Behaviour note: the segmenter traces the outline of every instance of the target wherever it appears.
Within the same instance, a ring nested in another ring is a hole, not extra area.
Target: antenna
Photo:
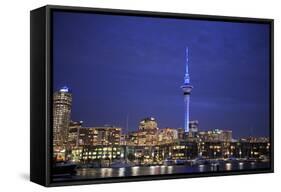
[[[186,70],[184,78],[184,84],[190,84],[190,79],[188,65],[188,47],[186,47]]]
[[[129,121],[129,114],[127,112],[126,121],[126,131],[128,134]]]
[[[189,73],[188,68],[188,47],[186,47],[186,74],[188,74]]]

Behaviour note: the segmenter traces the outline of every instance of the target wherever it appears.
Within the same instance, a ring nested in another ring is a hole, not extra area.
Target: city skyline
[[[266,39],[268,31],[267,26],[251,24],[233,23],[214,22],[210,24],[206,21],[197,21],[169,23],[169,19],[165,19],[166,23],[161,23],[162,19],[153,19],[148,22],[145,18],[129,18],[125,16],[116,17],[101,15],[91,16],[87,14],[75,15],[76,23],[71,19],[72,15],[55,13],[54,30],[54,92],[64,85],[68,85],[73,92],[72,120],[84,120],[86,125],[95,125],[112,124],[126,128],[128,115],[130,132],[137,129],[137,124],[143,117],[152,116],[158,120],[160,128],[169,127],[177,128],[183,126],[184,105],[180,88],[185,70],[185,46],[189,47],[191,51],[189,68],[192,74],[192,83],[195,87],[190,101],[190,120],[199,120],[199,130],[224,129],[231,129],[236,137],[251,135],[269,136],[269,82],[267,74],[268,69],[266,64],[269,60],[269,55],[265,55],[270,39]],[[86,22],[96,22],[106,30],[100,32],[92,29]],[[170,29],[174,27],[179,27],[192,38],[181,38],[185,35]],[[238,35],[230,31],[232,25],[237,25]],[[218,32],[223,36],[216,43],[213,39]],[[207,46],[203,46],[195,41],[209,41]],[[255,70],[251,70],[252,62],[257,62]],[[170,32],[179,34],[168,39]],[[109,22],[116,27],[107,26],[105,21]],[[187,30],[190,24],[196,29]],[[123,49],[118,50],[120,45],[115,43],[122,43]],[[169,42],[176,42],[171,47]],[[211,30],[210,34],[203,32]],[[141,33],[138,29],[143,27]],[[215,65],[210,67],[208,63]],[[220,49],[222,54],[218,54]]]

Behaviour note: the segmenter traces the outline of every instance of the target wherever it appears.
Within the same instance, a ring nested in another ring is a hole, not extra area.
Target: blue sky
[[[190,112],[191,120],[199,120],[199,130],[220,129],[232,129],[235,137],[254,135],[265,136],[269,135],[269,25],[265,24],[223,22],[219,21],[187,20],[177,19],[102,15],[86,13],[54,12],[53,30],[53,37],[54,91],[65,85],[71,88],[73,95],[72,120],[84,120],[86,126],[95,126],[109,124],[126,127],[126,117],[129,116],[129,130],[136,130],[141,119],[150,115],[157,119],[160,128],[169,127],[183,127],[184,111],[183,93],[180,87],[183,83],[185,70],[185,46],[189,47],[189,68],[191,83],[194,87],[191,96]]]

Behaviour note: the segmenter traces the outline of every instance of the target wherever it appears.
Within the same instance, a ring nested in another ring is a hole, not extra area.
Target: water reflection
[[[77,179],[89,179],[111,177],[137,176],[152,175],[170,174],[181,173],[189,173],[215,172],[221,171],[244,170],[256,170],[259,168],[270,168],[269,162],[224,162],[222,164],[221,162],[217,163],[196,165],[180,165],[170,166],[172,165],[167,166],[161,165],[163,166],[148,166],[142,167],[138,166],[121,168],[82,168],[77,170],[77,175],[68,177],[62,176],[58,176],[54,177],[55,182],[56,181],[70,180]]]
[[[132,176],[138,176],[139,174],[139,167],[137,166],[133,167],[132,168]]]
[[[168,174],[172,174],[173,172],[173,166],[168,166],[167,174],[168,172]]]
[[[219,171],[219,164],[212,164],[211,167],[211,171]]]
[[[243,162],[239,162],[239,168],[240,170],[244,168],[244,163]]]
[[[165,174],[166,173],[166,169],[167,167],[163,165],[160,167],[160,174]]]
[[[199,165],[199,172],[203,172],[205,168],[205,165]]]
[[[154,175],[157,174],[157,167],[155,166],[151,166],[150,165],[149,170],[150,175]]]
[[[256,165],[255,162],[251,162],[251,168],[255,168]]]
[[[125,168],[119,168],[118,176],[121,177],[125,176]]]
[[[101,168],[101,177],[110,177],[112,174],[112,168]]]
[[[230,163],[226,163],[225,165],[225,169],[228,171],[232,170],[232,164]]]

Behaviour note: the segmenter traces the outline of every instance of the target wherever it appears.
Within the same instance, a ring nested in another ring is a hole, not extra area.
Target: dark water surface
[[[85,168],[77,169],[76,175],[72,176],[54,176],[52,181],[64,181],[75,180],[88,179],[118,177],[136,176],[157,175],[167,174],[192,173],[216,172],[225,171],[230,171],[255,170],[270,168],[269,162],[233,162],[231,163],[221,163],[215,166],[210,164],[204,165],[184,165],[162,166],[153,166],[143,167],[139,166],[122,168]]]

